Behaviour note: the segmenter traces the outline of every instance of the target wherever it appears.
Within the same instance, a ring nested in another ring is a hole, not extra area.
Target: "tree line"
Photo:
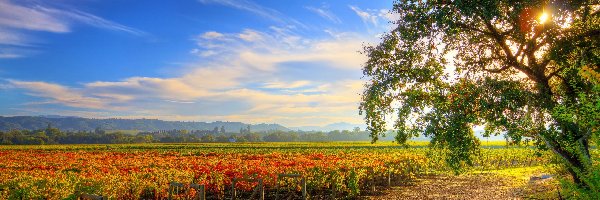
[[[338,130],[326,132],[304,131],[274,131],[268,132],[264,131],[256,132],[251,132],[249,127],[240,129],[240,132],[226,132],[224,127],[216,127],[212,130],[166,130],[129,134],[122,131],[108,131],[97,128],[93,131],[62,131],[57,128],[49,126],[47,128],[35,130],[20,130],[0,131],[0,144],[5,145],[33,145],[56,144],[119,144],[142,143],[190,143],[213,142],[299,142],[303,141],[310,142],[343,141],[362,141],[369,140],[369,132],[361,130],[358,127],[353,130]]]

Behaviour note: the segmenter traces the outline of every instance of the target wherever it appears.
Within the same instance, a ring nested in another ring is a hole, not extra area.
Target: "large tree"
[[[591,142],[598,138],[600,115],[600,89],[598,85],[600,60],[600,7],[595,0],[534,0],[528,1],[460,0],[395,1],[392,12],[399,16],[392,30],[383,36],[380,44],[366,47],[364,52],[369,58],[362,71],[368,79],[360,107],[374,141],[387,130],[386,122],[392,122],[397,133],[396,140],[401,143],[421,134],[431,137],[433,146],[448,150],[447,162],[454,168],[471,163],[472,157],[479,147],[479,141],[471,129],[476,125],[485,126],[485,135],[505,134],[511,141],[518,142],[525,138],[531,138],[540,148],[549,149],[561,158],[576,183],[587,188],[596,188],[594,181],[588,179],[593,164],[589,151]]]

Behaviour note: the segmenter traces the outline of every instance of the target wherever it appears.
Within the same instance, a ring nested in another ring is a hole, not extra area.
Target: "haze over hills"
[[[290,127],[288,128],[292,130],[311,131],[322,131],[324,132],[338,130],[352,130],[356,127],[360,127],[360,130],[364,130],[366,129],[366,125],[362,124],[354,124],[343,122],[337,122],[339,123],[334,123],[323,126],[306,126],[294,127]]]
[[[278,124],[252,124],[252,125],[240,122],[225,122],[221,121],[211,122],[195,122],[173,121],[166,121],[155,119],[118,119],[114,118],[108,119],[94,119],[77,117],[47,116],[24,116],[4,117],[0,116],[0,131],[8,131],[13,129],[24,130],[33,130],[46,128],[48,124],[61,130],[70,131],[90,131],[99,128],[105,130],[132,130],[147,131],[170,130],[178,129],[179,130],[211,130],[218,127],[224,126],[225,130],[229,132],[236,132],[243,128],[245,129],[250,125],[251,130],[259,132],[266,131],[290,131],[290,129]]]
[[[269,124],[263,123],[259,124],[248,124],[240,122],[219,121],[213,122],[198,122],[176,121],[167,121],[155,119],[120,119],[116,118],[102,119],[94,119],[71,116],[49,115],[41,116],[18,116],[6,117],[0,116],[0,131],[7,131],[12,129],[25,130],[45,129],[49,124],[54,127],[67,131],[90,131],[98,128],[106,130],[134,130],[147,131],[170,130],[176,129],[181,130],[211,130],[217,127],[224,126],[227,132],[236,132],[243,128],[245,129],[249,125],[253,131],[261,132],[266,131],[321,131],[325,132],[337,130],[353,130],[356,126],[365,131],[366,126],[362,124],[354,124],[343,122],[334,123],[323,126],[312,126],[288,127],[278,124]]]
[[[94,119],[70,116],[50,115],[52,116],[20,116],[6,117],[0,116],[0,131],[8,131],[13,129],[22,130],[34,130],[46,128],[49,124],[53,127],[66,131],[91,131],[97,128],[105,130],[129,130],[148,131],[171,130],[213,130],[214,128],[223,126],[227,132],[237,132],[241,129],[245,129],[250,125],[251,131],[256,132],[289,131],[319,131],[326,132],[338,130],[348,130],[352,131],[355,127],[359,127],[362,131],[366,130],[366,126],[361,124],[354,124],[342,122],[334,123],[323,126],[312,126],[288,127],[278,124],[268,124],[264,123],[258,124],[248,124],[240,122],[218,121],[212,122],[167,121],[155,119],[119,119],[115,118],[105,119]],[[505,140],[502,135],[487,137],[483,137],[483,127],[476,127],[474,130],[476,136],[484,140]],[[429,137],[419,137],[412,140],[429,140]],[[390,138],[396,134],[389,134]]]

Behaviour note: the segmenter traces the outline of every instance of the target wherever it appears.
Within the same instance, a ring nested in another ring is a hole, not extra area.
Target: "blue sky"
[[[0,0],[0,115],[62,115],[101,118],[112,117],[196,121],[238,121],[250,123],[278,123],[289,126],[323,125],[336,122],[363,123],[357,109],[363,84],[361,66],[365,59],[359,52],[364,44],[378,43],[378,36],[390,28],[389,21],[396,18],[387,11],[392,7],[392,1],[266,1],[232,0],[130,1],[62,0],[49,1],[33,0]]]

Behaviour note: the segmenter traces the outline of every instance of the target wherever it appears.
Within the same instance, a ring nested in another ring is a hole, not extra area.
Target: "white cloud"
[[[400,17],[398,13],[396,12],[391,12],[390,10],[384,9],[380,9],[379,12],[378,16],[384,19],[389,22],[394,22],[400,19]]]
[[[286,82],[278,81],[274,82],[270,82],[264,83],[263,88],[285,89],[291,89],[303,87],[310,85],[311,82],[309,81],[304,80],[302,81]]]
[[[61,85],[43,82],[30,82],[24,81],[8,80],[10,85],[15,88],[25,89],[30,91],[29,95],[50,99],[44,102],[51,103],[62,104],[73,107],[84,108],[109,109],[102,99],[86,96],[79,91]]]
[[[72,22],[78,22],[96,27],[110,30],[126,32],[131,34],[140,35],[144,34],[144,32],[115,22],[110,21],[92,14],[76,10],[61,10],[37,4],[29,5],[22,5],[16,4],[8,0],[0,0],[0,27],[17,29],[21,29],[59,33],[63,33],[70,32],[70,27]]]
[[[10,48],[20,48],[20,53],[0,53],[0,59],[5,58],[12,58],[23,57],[28,50],[33,48],[32,39],[28,36],[30,31],[36,31],[58,33],[66,33],[71,31],[71,27],[76,23],[83,24],[113,31],[123,32],[139,36],[147,34],[140,30],[133,28],[114,22],[108,20],[92,14],[73,9],[69,10],[62,10],[53,8],[40,4],[22,1],[18,3],[7,0],[0,0],[0,45],[5,45],[0,47],[0,51],[7,51],[6,45],[19,46]]]
[[[389,24],[386,22],[394,22],[400,19],[399,14],[386,9],[362,9],[356,6],[350,5],[349,4],[349,8],[355,12],[361,19],[365,24],[370,26],[388,29],[392,29],[395,24]],[[381,24],[387,24],[387,27],[384,25]]]
[[[341,23],[341,20],[335,15],[329,11],[325,8],[305,7],[307,9],[317,14],[322,17],[331,21],[335,23]]]
[[[39,9],[57,16],[62,16],[68,19],[95,27],[114,31],[118,31],[140,36],[147,34],[140,30],[130,27],[114,22],[105,19],[92,14],[76,10],[67,11],[50,8],[39,7],[41,8]]]
[[[14,53],[0,52],[0,59],[4,59],[17,58],[23,57],[23,55],[18,54]]]
[[[109,111],[113,117],[154,117],[170,120],[219,120],[240,121],[254,123],[267,122],[279,123],[290,126],[311,125],[321,125],[342,121],[353,123],[360,123],[357,109],[363,82],[359,78],[360,67],[366,58],[358,52],[367,38],[352,34],[338,34],[341,36],[316,39],[309,39],[295,34],[287,27],[271,27],[270,31],[262,32],[250,29],[237,33],[228,33],[208,32],[200,34],[193,40],[199,45],[189,52],[200,55],[204,52],[214,52],[210,58],[203,57],[198,63],[188,65],[182,75],[168,78],[146,77],[131,77],[116,81],[100,81],[85,83],[79,86],[68,87],[50,83],[15,81],[9,83],[16,88],[24,89],[32,95],[44,98],[43,103],[47,101],[77,108],[99,109],[103,112]],[[301,73],[281,75],[292,68]],[[289,67],[287,63],[297,63],[299,67]],[[338,76],[334,78],[318,78],[325,75]],[[109,108],[118,108],[119,112],[111,112]],[[90,117],[103,117],[104,113]],[[312,65],[319,67],[302,69]],[[336,75],[345,73],[357,75]],[[212,114],[195,114],[208,112]]]
[[[354,6],[350,5],[349,7],[360,17],[362,21],[366,24],[370,23],[376,26],[378,25],[378,21],[377,16],[372,13],[371,13],[364,11],[356,6]]]
[[[263,39],[262,33],[259,32],[254,30],[248,29],[247,29],[242,32],[243,33],[238,34],[238,37],[243,40],[249,42],[255,42],[259,41]]]
[[[69,28],[67,23],[56,16],[53,15],[44,11],[43,7],[37,6],[32,7],[28,7],[17,5],[7,0],[0,0],[0,26],[5,27],[9,27],[13,28],[22,29],[53,32],[60,33],[69,32]]]
[[[279,27],[272,27],[273,32],[266,33],[250,29],[246,29],[242,33],[236,34],[222,34],[221,39],[217,41],[210,39],[197,38],[198,50],[193,51],[200,52],[209,50],[216,52],[211,55],[219,55],[213,59],[225,60],[232,59],[245,65],[245,67],[253,67],[258,70],[272,71],[276,65],[287,62],[324,62],[335,68],[358,70],[366,60],[364,56],[358,53],[362,48],[362,42],[371,40],[357,35],[340,33],[337,38],[329,38],[320,40],[316,39],[310,40],[291,33],[288,29]],[[253,44],[246,44],[241,41],[251,41]],[[223,58],[232,56],[236,58]]]
[[[164,101],[173,103],[188,104],[192,104],[197,102],[191,101],[182,101],[170,100],[166,100]]]
[[[200,37],[204,39],[217,39],[223,37],[223,34],[220,33],[215,31],[211,31],[207,32],[201,35]]]
[[[22,35],[14,31],[11,31],[7,29],[5,30],[4,31],[0,25],[0,45],[6,45],[23,46],[27,46],[29,42],[29,39]]]

